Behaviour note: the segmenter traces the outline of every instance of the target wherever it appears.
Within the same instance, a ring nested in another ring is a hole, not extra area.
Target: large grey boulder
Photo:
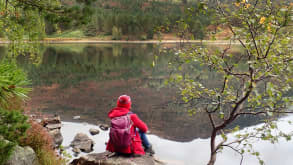
[[[7,162],[3,165],[37,165],[39,164],[37,158],[37,157],[33,149],[29,147],[24,147],[16,146],[11,156]]]
[[[83,152],[89,153],[89,152],[93,151],[94,141],[87,136],[86,134],[82,133],[78,133],[74,138],[74,140],[72,141],[70,146],[74,148],[80,149]]]
[[[111,155],[107,152],[103,152],[105,153],[95,153],[86,155],[74,160],[69,164],[72,165],[161,165],[165,164],[157,160],[153,157],[148,155],[140,156],[142,157],[136,157],[116,156],[110,156],[110,157],[107,155]]]

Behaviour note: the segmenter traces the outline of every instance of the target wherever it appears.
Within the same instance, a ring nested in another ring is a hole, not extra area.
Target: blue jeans
[[[139,132],[140,137],[142,141],[143,146],[146,148],[152,147],[151,146],[151,145],[146,135],[147,134],[143,132],[138,129],[137,129]]]

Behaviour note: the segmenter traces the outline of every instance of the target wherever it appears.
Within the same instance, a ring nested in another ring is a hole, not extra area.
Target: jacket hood
[[[125,115],[129,112],[129,109],[121,107],[117,107],[113,109],[108,113],[108,117],[111,118],[112,118]]]

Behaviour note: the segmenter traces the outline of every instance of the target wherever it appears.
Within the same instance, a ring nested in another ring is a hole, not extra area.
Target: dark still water
[[[49,45],[44,48],[41,63],[37,66],[24,63],[22,65],[28,73],[33,85],[33,91],[30,95],[31,99],[26,108],[30,110],[36,110],[45,113],[60,115],[63,121],[74,121],[72,116],[81,116],[80,122],[85,122],[93,124],[110,122],[107,116],[108,111],[116,105],[116,100],[120,95],[126,94],[132,97],[132,111],[138,114],[141,119],[146,122],[152,133],[167,139],[184,142],[190,141],[198,137],[205,138],[209,137],[209,126],[207,118],[201,115],[190,117],[185,109],[177,103],[178,97],[176,89],[164,86],[164,82],[169,76],[168,64],[171,54],[165,53],[160,53],[157,45],[153,44],[108,44],[104,45]],[[176,47],[176,45],[163,45],[166,47]],[[25,61],[23,58],[18,61]]]
[[[88,133],[88,129],[102,123],[110,123],[107,114],[111,108],[115,107],[118,96],[126,94],[132,97],[132,111],[136,113],[148,126],[151,132],[150,138],[156,151],[156,156],[168,164],[197,164],[199,165],[207,163],[209,155],[209,145],[210,125],[207,116],[200,114],[193,116],[189,116],[186,108],[182,105],[176,88],[165,85],[164,81],[169,77],[170,71],[168,64],[172,57],[172,53],[164,52],[160,51],[157,44],[62,44],[58,45],[47,45],[42,48],[41,58],[38,65],[31,64],[27,59],[22,56],[18,59],[20,66],[26,70],[32,82],[33,91],[30,95],[31,99],[26,105],[26,110],[41,112],[47,114],[55,114],[60,115],[64,125],[62,131],[64,134],[64,145],[68,145],[77,131]],[[224,150],[223,155],[219,155],[218,164],[239,164],[240,157],[233,152]],[[293,158],[285,158],[292,149],[287,148],[291,145],[284,143],[280,146],[279,155],[275,155],[276,159],[286,160],[283,164],[289,165]],[[95,152],[101,152],[105,150],[104,144],[107,140],[108,136],[107,132],[104,132],[94,137],[96,142],[95,148]],[[269,155],[274,153],[277,148],[269,148],[267,143],[258,143],[259,149],[264,151],[266,157],[265,160],[269,160],[269,164],[275,164]],[[253,125],[259,123],[259,119],[246,117],[239,120],[235,123],[244,127]],[[254,158],[249,158],[247,161],[249,165],[259,162]],[[171,44],[161,45],[170,49],[178,47],[177,45]],[[217,83],[216,77],[211,77],[211,83]],[[5,54],[5,48],[0,46],[0,52]],[[73,116],[80,116],[80,120],[73,120]]]

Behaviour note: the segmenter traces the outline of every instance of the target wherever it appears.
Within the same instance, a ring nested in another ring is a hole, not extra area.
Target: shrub
[[[32,147],[33,149],[36,153],[40,164],[45,165],[61,165],[65,164],[65,160],[58,158],[58,157],[53,148],[53,140],[46,129],[41,125],[40,124],[33,121],[30,122],[31,128],[27,131],[27,135],[22,141],[22,145]]]
[[[140,36],[140,40],[146,40],[147,39],[147,35],[143,34],[141,35]]]
[[[113,26],[112,31],[112,39],[115,40],[120,40],[122,36],[122,34],[121,29],[116,27],[117,26]]]
[[[27,117],[22,114],[19,110],[23,102],[29,89],[20,87],[29,84],[27,80],[26,75],[22,70],[17,68],[16,64],[7,60],[2,60],[0,63],[0,123],[0,164],[3,164],[10,156],[12,152],[15,145],[19,144],[21,138],[23,138],[27,129],[29,128],[29,124],[27,122]]]
[[[29,128],[29,124],[27,122],[27,117],[25,116],[21,113],[17,111],[11,111],[5,110],[0,108],[0,159],[0,164],[5,163],[6,160],[8,160],[16,144],[19,144],[20,138],[24,137],[25,135],[26,130]]]
[[[83,31],[85,36],[93,37],[97,35],[98,31],[97,27],[98,28],[97,26],[93,24],[89,24],[84,30],[85,31]]]
[[[147,32],[147,39],[153,39],[154,35],[154,29],[149,29]]]
[[[11,142],[5,141],[2,139],[0,139],[0,164],[2,164],[6,162],[11,155],[13,151],[15,145],[16,144]]]
[[[25,72],[17,67],[16,63],[14,62],[9,62],[9,60],[5,60],[5,59],[0,62],[0,97],[0,108],[7,109],[5,110],[15,109],[16,105],[17,102],[17,106],[19,104],[16,109],[20,109],[20,106],[27,97],[26,94],[31,90],[28,88],[23,88],[23,86],[29,85],[30,82],[27,80],[27,76]]]

